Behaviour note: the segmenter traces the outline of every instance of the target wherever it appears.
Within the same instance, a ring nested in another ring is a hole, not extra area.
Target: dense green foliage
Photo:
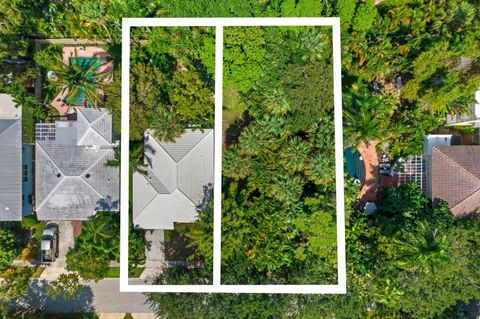
[[[240,92],[247,106],[243,114],[245,120],[242,127],[233,124],[225,130],[231,133],[232,140],[227,142],[223,165],[224,180],[222,206],[222,280],[226,283],[336,283],[336,245],[335,200],[325,201],[326,198],[335,198],[334,179],[333,75],[330,28],[291,27],[273,28],[226,28],[225,42],[232,45],[225,47],[225,56],[237,56],[239,52],[245,52],[245,58],[226,60],[225,85]],[[259,54],[246,54],[256,48],[260,47]],[[245,76],[243,69],[253,72],[252,77]],[[254,63],[258,70],[251,68]],[[242,88],[248,84],[249,89]]]
[[[62,296],[64,300],[75,299],[80,295],[84,288],[84,286],[79,282],[80,280],[78,273],[73,273],[64,273],[59,275],[58,279],[53,281],[48,284],[47,290],[49,294],[52,299],[56,299],[57,297]]]
[[[0,225],[0,271],[5,270],[11,263],[20,253],[22,243],[22,239],[19,235],[19,228],[15,227],[15,223],[6,222],[2,222]]]
[[[119,262],[120,254],[120,213],[99,212],[89,220],[82,223],[82,232],[78,238],[76,238],[74,247],[67,252],[67,269],[76,272],[85,280],[93,280],[98,281],[106,276],[111,261],[115,261]],[[130,243],[129,249],[137,249],[136,253],[129,252],[129,264],[132,269],[144,261],[145,255],[140,253],[144,250],[138,251],[139,247],[145,247],[144,239],[142,235],[137,235],[135,231],[131,230],[129,237]]]
[[[186,127],[191,126],[209,128],[213,127],[213,107],[214,45],[214,34],[212,28],[161,28],[140,28],[132,30],[132,38],[137,45],[132,48],[131,57],[132,61],[130,86],[131,90],[130,119],[130,132],[131,140],[142,140],[145,130],[152,129],[158,139],[171,141],[183,133]]]
[[[420,194],[416,185],[411,184],[389,190],[376,216],[368,218],[361,211],[347,212],[346,234],[348,291],[346,295],[319,296],[283,295],[230,295],[150,294],[149,299],[160,315],[169,318],[181,318],[189,315],[200,318],[236,318],[250,316],[257,318],[362,318],[368,317],[433,318],[456,318],[459,314],[453,310],[458,301],[468,302],[480,296],[479,285],[480,275],[478,271],[480,238],[480,218],[457,219],[452,216],[444,202],[435,207]],[[355,185],[348,185],[346,195],[347,207],[353,202],[356,191]]]
[[[119,261],[119,248],[120,244],[119,231],[119,214],[113,213],[104,213],[100,212],[90,219],[82,224],[82,232],[78,238],[76,238],[74,247],[67,252],[67,269],[78,272],[83,279],[88,280],[98,280],[104,278],[109,266],[110,260],[115,260]]]
[[[441,125],[447,113],[460,114],[469,107],[479,79],[479,6],[476,0],[426,1],[396,0],[372,1],[349,0],[335,1],[306,0],[256,1],[245,0],[209,1],[131,0],[12,1],[0,0],[0,58],[28,63],[22,64],[0,63],[1,92],[11,88],[10,77],[20,90],[13,96],[31,99],[34,69],[31,60],[32,46],[28,39],[33,37],[107,39],[117,45],[121,40],[121,17],[177,16],[340,16],[342,27],[342,59],[346,141],[350,145],[379,139],[379,147],[396,157],[421,152],[423,135]],[[353,212],[347,220],[348,293],[340,296],[308,296],[151,294],[150,299],[160,314],[168,318],[196,317],[201,318],[273,318],[290,317],[313,318],[325,317],[346,318],[387,317],[416,318],[454,318],[460,316],[455,307],[457,301],[478,298],[479,231],[478,219],[452,219],[444,205],[434,208],[410,186],[388,192],[379,216],[368,219],[358,212]],[[258,127],[266,112],[270,121],[288,118],[286,125],[297,128],[285,140],[308,127],[323,110],[297,108],[302,121],[288,122],[295,118],[292,109],[298,107],[298,103],[285,103],[299,95],[283,87],[284,83],[277,82],[277,86],[266,87],[261,77],[276,78],[270,73],[262,74],[258,64],[248,62],[266,59],[284,66],[288,64],[279,54],[269,57],[264,33],[256,32],[247,37],[257,45],[236,53],[243,44],[226,37],[226,47],[238,56],[226,52],[225,83],[236,89],[227,91],[235,98],[225,102],[225,115],[234,114],[227,124],[236,123],[226,134],[230,146],[224,162],[230,157],[248,160],[233,162],[228,176],[231,181],[225,188],[226,205],[233,211],[254,213],[250,200],[240,209],[249,187],[238,182],[251,176],[251,160],[273,160],[257,150],[253,155],[244,151],[249,139],[256,138],[249,128]],[[151,104],[150,96],[139,87],[136,113],[145,115],[134,119],[132,137],[140,141],[144,131],[153,121],[168,140],[184,129],[186,115],[188,121],[211,120],[211,113],[195,114],[183,104],[193,100],[187,94],[171,99],[172,90],[162,97],[163,104]],[[201,72],[178,77],[176,84],[187,89],[206,76],[194,100],[208,101],[211,93],[213,39],[207,35],[194,60],[201,60]],[[254,181],[263,187],[261,195],[270,199],[259,208],[284,206],[296,193],[280,198],[263,177]],[[159,69],[171,85],[175,70],[168,72],[170,51],[151,62],[146,53],[140,66]],[[206,218],[195,237],[203,254],[209,250],[211,226]],[[106,104],[119,119],[119,86],[110,86]],[[24,108],[24,122],[28,118],[30,137],[34,121],[42,118],[43,108]],[[168,269],[174,273],[171,281],[183,282],[206,275],[184,275],[182,269]],[[163,83],[150,75],[141,79],[157,94]],[[193,71],[190,57],[174,56],[172,61],[189,61],[185,64],[188,74]],[[155,50],[172,49],[169,37],[162,39]],[[302,168],[299,175],[311,185],[313,176]],[[274,133],[263,134],[259,142],[271,141]],[[262,250],[258,253],[270,256],[270,247],[258,245]],[[248,246],[253,244],[247,234],[236,234],[247,239]],[[163,110],[154,118],[153,106]],[[351,203],[356,194],[354,189],[346,202]],[[251,277],[251,273],[240,272],[239,278]],[[237,247],[237,256],[249,251]],[[258,277],[271,279],[264,270]],[[311,142],[312,136],[305,134],[300,137]],[[262,269],[260,260],[249,261]],[[137,47],[150,45],[135,43],[132,58]],[[310,97],[314,99],[318,91],[310,90]],[[253,118],[241,116],[246,109]],[[277,150],[285,152],[290,148],[286,145]],[[304,110],[312,117],[301,117]],[[314,77],[311,82],[304,85],[316,85]],[[313,154],[313,149],[299,154]],[[235,265],[237,271],[245,265]],[[240,260],[249,260],[244,254]],[[253,214],[253,222],[259,217]]]

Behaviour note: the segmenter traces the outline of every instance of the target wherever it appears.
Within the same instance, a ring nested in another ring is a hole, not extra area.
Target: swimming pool
[[[345,166],[346,171],[348,175],[359,180],[363,185],[365,178],[365,168],[363,160],[360,154],[356,149],[350,147],[344,150]]]

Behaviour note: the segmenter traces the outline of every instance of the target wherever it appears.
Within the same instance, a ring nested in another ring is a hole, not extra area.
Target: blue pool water
[[[348,175],[354,178],[359,180],[363,184],[365,177],[365,168],[363,160],[361,158],[360,153],[356,149],[352,148],[348,148],[344,150],[345,166],[346,171]]]

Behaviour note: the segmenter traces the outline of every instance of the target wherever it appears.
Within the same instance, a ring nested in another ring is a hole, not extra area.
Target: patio
[[[101,48],[97,47],[87,47],[79,46],[77,47],[64,47],[62,53],[63,62],[67,67],[72,61],[72,57],[78,58],[78,61],[89,61],[85,59],[90,57],[91,61],[108,61],[98,66],[97,73],[112,72],[114,67],[113,62],[108,52]],[[51,105],[57,109],[60,116],[67,116],[67,115],[75,112],[74,108],[84,108],[88,106],[87,103],[84,103],[84,98],[80,101],[75,102],[75,105],[68,105],[65,103],[65,99],[68,94],[68,89],[61,92],[51,101]],[[104,80],[105,83],[109,83],[114,79],[110,73]],[[97,88],[97,91],[100,95],[102,90]]]

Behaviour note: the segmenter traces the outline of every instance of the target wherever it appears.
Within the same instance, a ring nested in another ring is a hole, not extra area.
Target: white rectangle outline
[[[121,221],[120,292],[173,292],[196,293],[260,293],[309,294],[346,294],[346,269],[344,195],[343,144],[341,70],[340,21],[337,16],[328,18],[126,18],[122,19],[122,81],[121,140],[126,142],[121,144]],[[215,134],[214,211],[214,260],[213,285],[129,285],[128,276],[129,183],[129,127],[130,33],[131,27],[141,27],[144,26],[216,26],[216,45],[215,118],[214,124],[216,132],[222,132],[223,48],[223,27],[236,26],[331,26],[333,39],[334,100],[336,174],[337,242],[338,268],[338,282],[334,285],[221,285],[220,280],[221,268],[221,151],[222,147],[221,134]]]

